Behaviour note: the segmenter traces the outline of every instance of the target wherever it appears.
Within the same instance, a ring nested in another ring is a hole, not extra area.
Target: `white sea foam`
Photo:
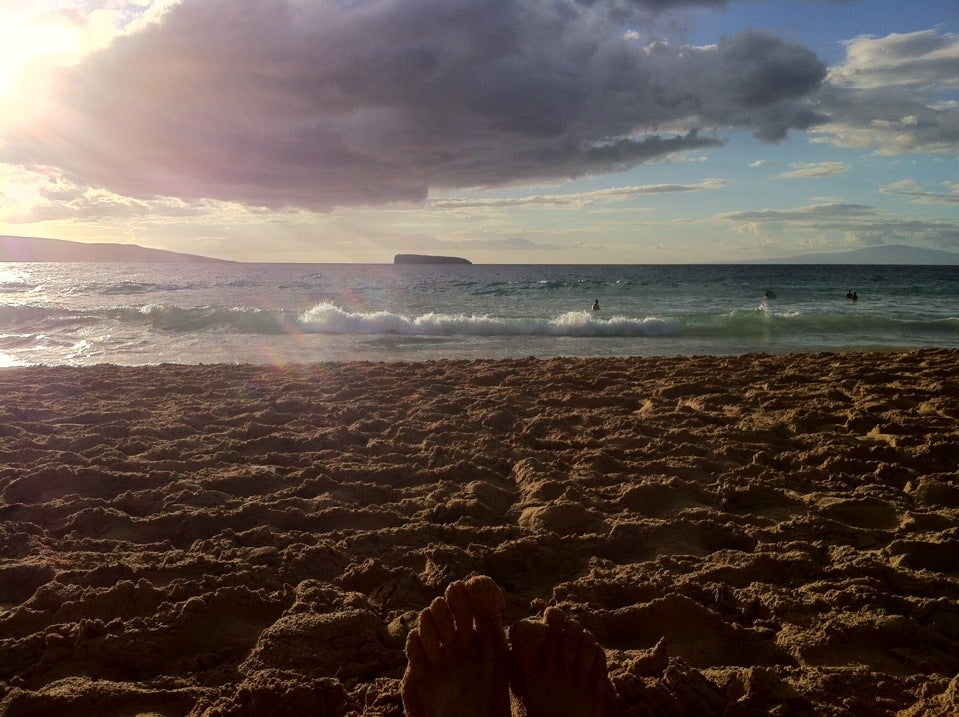
[[[621,316],[601,318],[588,311],[567,312],[554,317],[500,317],[485,315],[448,314],[431,312],[417,316],[410,316],[386,311],[364,312],[349,312],[333,304],[324,302],[306,311],[300,318],[300,324],[305,331],[320,333],[347,334],[392,334],[410,336],[562,336],[577,337],[600,336],[655,336],[670,335],[680,331],[679,323],[652,317],[640,319]]]

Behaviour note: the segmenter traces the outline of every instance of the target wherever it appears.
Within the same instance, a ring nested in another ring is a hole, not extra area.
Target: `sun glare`
[[[0,105],[5,113],[20,112],[32,98],[42,94],[44,81],[52,69],[75,64],[89,53],[108,46],[117,36],[134,32],[160,20],[179,0],[53,0],[42,4],[26,0],[1,0],[0,5]]]
[[[82,39],[80,29],[63,22],[54,22],[40,17],[9,13],[0,13],[0,98],[10,101],[27,95],[31,89],[28,77],[30,68],[40,62],[48,62],[52,64],[64,64],[77,57],[82,49]]]

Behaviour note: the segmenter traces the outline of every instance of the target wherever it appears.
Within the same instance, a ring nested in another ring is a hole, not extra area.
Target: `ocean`
[[[887,350],[927,347],[959,347],[959,266],[668,265],[500,265],[202,264],[0,263],[0,366],[189,363],[281,363],[361,360],[374,361],[575,356],[682,355]],[[857,302],[845,298],[850,289],[858,294]]]

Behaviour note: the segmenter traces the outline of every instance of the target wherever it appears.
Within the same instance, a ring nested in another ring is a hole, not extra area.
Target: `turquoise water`
[[[237,362],[268,363],[323,361],[626,355],[677,355],[959,347],[959,267],[849,266],[743,266],[737,265],[623,266],[489,265],[449,266],[221,264],[36,264],[0,264],[0,365],[121,363],[126,364]],[[856,303],[845,298],[847,288],[859,293]],[[597,299],[601,310],[590,310]]]

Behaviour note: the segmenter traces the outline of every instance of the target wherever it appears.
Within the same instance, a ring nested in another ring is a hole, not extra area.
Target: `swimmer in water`
[[[598,299],[595,299],[592,308],[593,311],[597,311],[600,310],[600,305]]]

